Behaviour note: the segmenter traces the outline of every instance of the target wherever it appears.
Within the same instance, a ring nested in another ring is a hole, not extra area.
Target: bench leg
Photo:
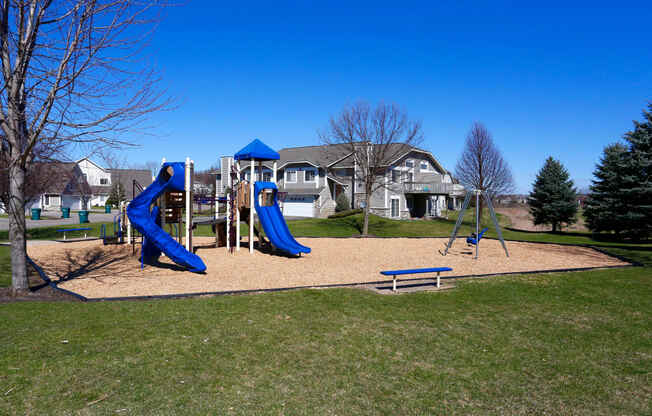
[[[393,291],[395,292],[397,291],[396,286],[396,278],[394,278],[393,281]]]
[[[437,272],[437,280],[436,282],[437,288],[440,288],[440,272]]]
[[[64,230],[63,235],[63,240],[66,240],[66,233]]]
[[[86,239],[87,238],[87,234],[85,231],[84,238]]]

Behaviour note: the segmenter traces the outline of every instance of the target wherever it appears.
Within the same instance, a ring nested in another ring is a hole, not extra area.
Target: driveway
[[[70,218],[64,219],[63,218],[57,219],[48,219],[36,220],[26,219],[27,229],[36,228],[55,226],[72,225],[79,225],[79,218],[77,212],[72,212]],[[92,212],[88,214],[90,223],[105,222],[112,222],[116,213],[107,214]],[[9,219],[3,216],[0,220],[0,230],[4,231],[9,229]]]

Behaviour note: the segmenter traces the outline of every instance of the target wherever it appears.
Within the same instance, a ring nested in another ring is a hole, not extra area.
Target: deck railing
[[[436,183],[414,182],[403,182],[403,193],[412,193],[435,194],[449,194],[453,192],[453,184],[447,183]]]

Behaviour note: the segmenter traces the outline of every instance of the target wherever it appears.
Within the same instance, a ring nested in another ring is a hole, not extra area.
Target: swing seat
[[[488,228],[484,228],[478,235],[476,238],[474,235],[467,238],[466,242],[470,245],[476,245],[478,242],[483,236],[486,231],[488,231]]]

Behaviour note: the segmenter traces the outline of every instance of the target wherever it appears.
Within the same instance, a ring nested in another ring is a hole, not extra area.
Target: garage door
[[[314,196],[288,195],[285,199],[283,206],[283,212],[284,216],[290,216],[313,217],[313,208]]]

